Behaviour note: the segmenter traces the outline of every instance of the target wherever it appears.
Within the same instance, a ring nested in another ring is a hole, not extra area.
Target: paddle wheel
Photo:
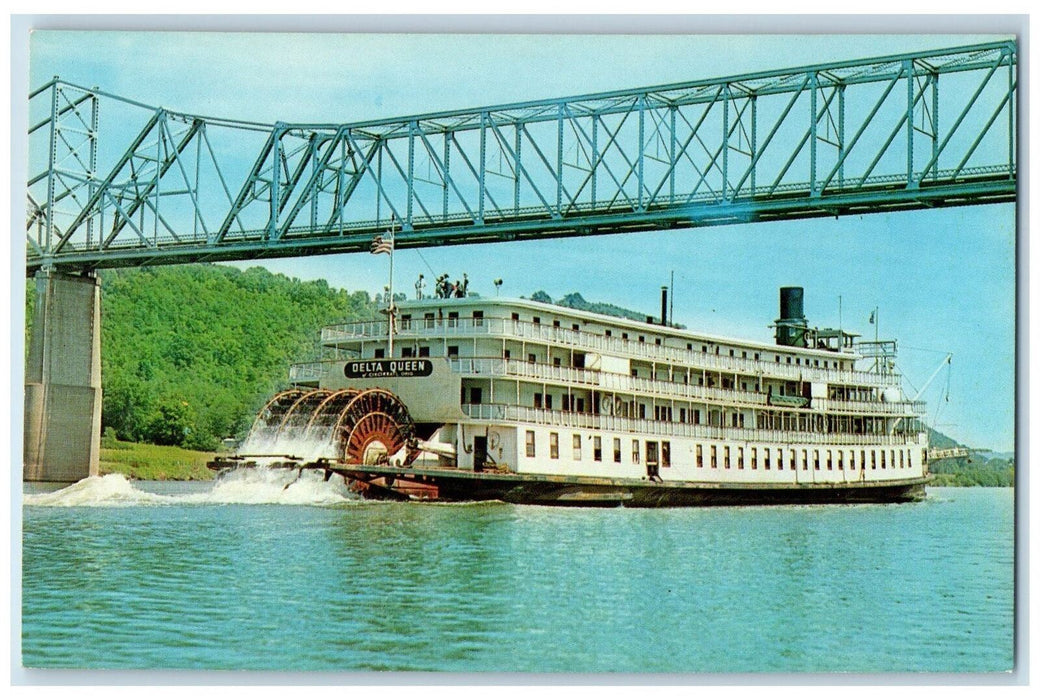
[[[412,463],[419,452],[414,448],[415,427],[404,403],[394,393],[378,388],[359,392],[352,398],[339,415],[337,430],[342,445],[340,453],[344,461],[353,464],[383,464],[405,447],[410,446],[404,458],[404,464]]]
[[[219,458],[209,465],[216,470],[244,466],[263,466],[298,469],[322,469],[327,480],[334,472],[343,475],[352,489],[368,497],[383,498],[436,498],[436,487],[398,475],[397,478],[366,472],[364,466],[391,466],[407,469],[420,454],[415,425],[402,399],[384,388],[332,390],[323,389],[307,390],[293,389],[277,394],[260,410],[239,453],[231,458]]]

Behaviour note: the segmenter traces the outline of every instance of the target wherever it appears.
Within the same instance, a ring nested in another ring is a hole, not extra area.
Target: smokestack
[[[778,345],[802,347],[807,347],[806,331],[808,327],[804,314],[803,301],[804,291],[802,287],[780,287],[780,317],[776,322],[776,341]]]
[[[667,314],[668,304],[668,286],[661,286],[661,326],[668,326]]]

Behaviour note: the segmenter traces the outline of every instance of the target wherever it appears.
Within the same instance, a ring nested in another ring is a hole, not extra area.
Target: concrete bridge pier
[[[98,473],[101,417],[100,288],[96,276],[76,276],[41,269],[35,276],[36,294],[33,324],[25,373],[23,480],[70,483]]]

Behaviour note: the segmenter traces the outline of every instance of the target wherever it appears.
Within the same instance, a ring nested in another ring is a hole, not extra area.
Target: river
[[[927,500],[913,504],[665,509],[572,509],[487,503],[447,505],[358,501],[338,485],[304,477],[286,487],[285,474],[234,473],[216,483],[131,482],[118,475],[92,478],[61,491],[44,493],[27,485],[22,514],[22,659],[25,667],[51,669],[201,669],[501,672],[989,672],[1013,667],[1014,490],[931,488]]]

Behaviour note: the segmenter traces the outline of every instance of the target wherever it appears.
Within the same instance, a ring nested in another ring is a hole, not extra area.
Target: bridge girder
[[[1016,201],[1016,144],[1017,46],[1010,41],[582,96],[346,124],[258,124],[170,112],[55,79],[30,95],[30,170],[27,219],[27,272],[48,266],[72,270],[363,251],[394,217],[401,225],[397,248],[691,227]],[[101,103],[106,106],[105,131],[98,128]]]

